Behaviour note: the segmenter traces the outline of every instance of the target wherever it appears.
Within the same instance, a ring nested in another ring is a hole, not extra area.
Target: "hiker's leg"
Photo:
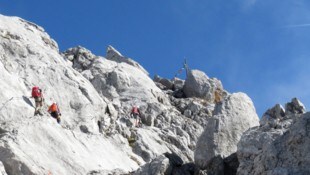
[[[60,125],[61,120],[59,116],[57,118],[57,123],[59,123]]]
[[[39,107],[40,112],[41,112],[43,105],[43,98],[40,97],[39,100],[41,101],[39,102],[40,108]]]
[[[61,119],[60,121],[60,117],[57,112],[53,112],[52,111],[51,116],[57,120],[57,123],[60,123]]]
[[[136,114],[134,114],[135,123],[135,127],[139,126],[137,124],[138,119],[138,115]]]
[[[35,102],[35,111],[34,115],[36,115],[38,113],[39,107],[40,106],[38,101],[36,99]]]
[[[51,112],[51,116],[56,119],[57,119],[57,113],[55,112]]]

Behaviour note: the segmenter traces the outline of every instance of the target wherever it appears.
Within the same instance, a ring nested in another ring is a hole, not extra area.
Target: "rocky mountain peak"
[[[281,105],[277,104],[272,108],[268,109],[263,116],[259,127],[255,127],[250,129],[243,134],[239,143],[238,144],[238,149],[237,153],[240,164],[237,174],[243,175],[244,174],[308,174],[310,171],[307,166],[310,161],[308,151],[305,150],[309,148],[308,125],[310,124],[308,121],[310,116],[309,113],[305,113],[305,108],[297,98],[293,98],[292,101],[287,103],[285,110]]]
[[[130,58],[126,57],[125,57],[119,52],[111,46],[108,46],[106,55],[106,59],[111,60],[116,62],[121,63],[123,62],[133,66],[139,69],[147,75],[149,75],[149,73],[138,63]]]
[[[0,15],[0,75],[0,137],[0,173],[5,174],[102,174],[174,174],[234,174],[295,173],[307,173],[308,158],[299,161],[298,150],[304,155],[308,155],[308,139],[304,139],[308,134],[308,121],[309,115],[300,101],[295,98],[283,107],[277,105],[266,112],[260,124],[252,100],[244,93],[230,93],[225,90],[220,80],[208,77],[205,73],[199,70],[187,70],[187,78],[183,80],[178,78],[168,79],[157,76],[152,80],[145,69],[137,62],[123,55],[111,46],[108,46],[106,56],[98,56],[82,46],[73,47],[59,54],[57,43],[39,26],[16,17],[8,17]],[[42,90],[44,100],[40,115],[34,115],[36,101],[30,97],[33,86],[39,86]],[[58,123],[47,110],[55,101],[59,106],[62,122]],[[134,105],[139,107],[140,115],[135,119],[131,113]],[[285,153],[295,156],[289,161],[298,163],[287,163]],[[274,164],[265,164],[271,161],[283,162],[283,166]]]
[[[306,109],[304,105],[303,105],[296,97],[292,99],[291,102],[286,103],[285,106],[285,110],[286,114],[302,114],[306,112]]]

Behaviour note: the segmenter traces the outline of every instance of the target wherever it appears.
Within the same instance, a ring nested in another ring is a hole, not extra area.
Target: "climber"
[[[42,91],[38,86],[34,86],[32,89],[32,95],[31,97],[35,99],[35,111],[34,115],[40,114],[41,115],[42,115],[41,110],[41,109],[43,106],[43,102],[44,100]]]
[[[58,106],[57,103],[53,103],[49,108],[48,111],[51,115],[53,118],[57,119],[57,123],[61,124],[60,123],[60,118],[61,114]]]
[[[135,127],[140,127],[142,123],[141,124],[141,120],[140,113],[141,115],[139,108],[139,106],[133,106],[133,107],[130,114],[132,118],[133,118],[135,119],[134,124]]]

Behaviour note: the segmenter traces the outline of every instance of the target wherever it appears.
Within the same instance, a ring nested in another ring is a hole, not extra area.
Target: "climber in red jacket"
[[[141,118],[140,116],[141,114],[138,106],[133,106],[132,110],[131,111],[131,115],[130,113],[131,117],[133,117],[135,119],[134,126],[136,127],[140,127],[142,123],[141,122]]]
[[[41,110],[41,109],[43,106],[43,102],[44,100],[42,91],[38,86],[34,86],[32,89],[32,95],[31,97],[35,99],[35,111],[34,115],[40,114],[41,115],[42,115]]]

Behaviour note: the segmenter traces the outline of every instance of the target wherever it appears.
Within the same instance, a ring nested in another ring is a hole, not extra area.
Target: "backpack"
[[[32,97],[37,98],[37,97],[41,97],[41,93],[39,87],[35,86],[32,88]]]
[[[133,107],[132,112],[134,114],[139,114],[139,109],[137,107]]]

